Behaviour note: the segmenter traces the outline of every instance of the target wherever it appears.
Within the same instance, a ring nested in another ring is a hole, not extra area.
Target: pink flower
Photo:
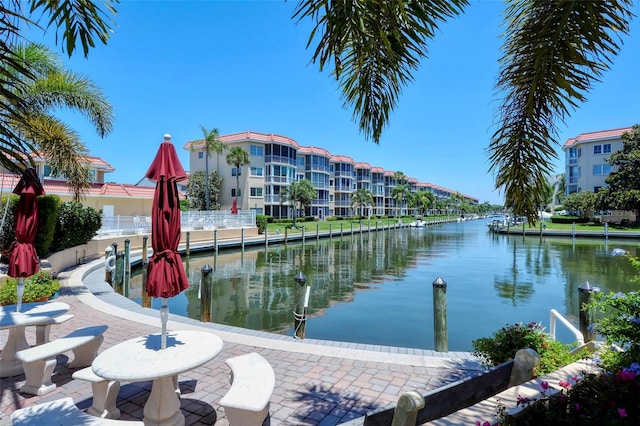
[[[546,381],[541,381],[540,385],[542,389],[546,391],[549,387],[549,383]]]
[[[618,408],[618,412],[619,416],[623,418],[627,417],[627,414],[625,409],[623,408]]]
[[[517,397],[517,404],[526,404],[530,402],[532,400],[529,398],[520,396],[519,394]]]
[[[577,375],[573,375],[575,376],[572,376],[571,380],[572,380],[577,383],[578,381],[579,380]]]
[[[625,369],[617,372],[616,376],[619,380],[624,381],[633,381],[636,377],[636,373],[630,370]]]
[[[568,381],[564,381],[562,380],[560,381],[559,382],[559,386],[560,386],[566,389],[571,387],[571,385]]]

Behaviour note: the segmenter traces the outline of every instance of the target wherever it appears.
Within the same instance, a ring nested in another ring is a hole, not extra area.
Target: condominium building
[[[348,156],[330,153],[325,149],[313,146],[302,146],[290,137],[248,131],[218,137],[229,148],[240,146],[250,154],[250,165],[238,169],[226,163],[226,153],[209,152],[208,165],[210,172],[217,171],[223,179],[220,199],[221,209],[231,209],[236,193],[237,182],[239,181],[238,208],[255,210],[259,214],[264,214],[277,218],[292,217],[291,208],[280,195],[283,189],[303,178],[308,179],[317,191],[313,202],[304,212],[298,211],[297,215],[308,215],[321,218],[331,216],[349,217],[358,213],[352,203],[352,196],[355,191],[362,188],[371,191],[374,201],[373,205],[367,207],[369,215],[398,215],[398,207],[403,209],[401,213],[411,213],[406,204],[397,207],[391,191],[398,183],[394,172],[365,162],[359,162]],[[186,142],[184,149],[190,151],[189,168],[191,173],[205,170],[206,153],[204,138]],[[432,191],[437,199],[449,198],[457,192],[428,183],[420,183],[417,178],[405,177],[405,182],[412,192],[423,190]],[[470,204],[478,204],[478,198],[462,194],[463,198]]]
[[[617,171],[617,166],[611,166],[607,161],[611,153],[622,150],[623,146],[622,134],[632,131],[631,127],[607,130],[579,134],[574,138],[568,139],[562,147],[565,154],[565,195],[577,192],[586,191],[596,192],[602,187],[606,186],[605,179],[611,173]]]

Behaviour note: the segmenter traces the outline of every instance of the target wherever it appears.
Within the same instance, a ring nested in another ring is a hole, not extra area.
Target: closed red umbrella
[[[177,251],[181,235],[181,218],[177,185],[177,181],[186,179],[187,176],[178,158],[175,148],[170,140],[170,135],[165,135],[155,158],[145,176],[150,179],[156,181],[156,186],[152,211],[152,242],[153,254],[148,264],[146,290],[147,294],[152,297],[163,297],[163,304],[161,308],[162,336],[161,347],[166,348],[166,322],[168,318],[168,308],[166,304],[166,298],[175,296],[190,286],[180,255]]]
[[[234,198],[232,204],[231,212],[232,214],[236,214],[238,213],[237,204],[237,199]]]
[[[35,274],[39,269],[39,260],[33,242],[37,232],[38,217],[37,196],[45,194],[34,168],[27,168],[13,191],[20,196],[14,215],[15,239],[10,248],[11,253],[9,261],[8,276],[19,278],[17,311],[20,312],[24,290],[24,278]]]

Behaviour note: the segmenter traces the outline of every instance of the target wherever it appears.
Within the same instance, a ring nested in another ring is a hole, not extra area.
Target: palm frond
[[[511,1],[505,15],[506,30],[497,89],[503,96],[498,119],[498,129],[493,135],[489,146],[490,170],[496,171],[496,188],[504,188],[506,203],[512,205],[516,214],[523,215],[535,223],[539,204],[544,194],[546,177],[551,172],[552,160],[556,158],[558,124],[563,123],[566,116],[586,99],[586,94],[609,67],[613,58],[620,49],[620,36],[628,34],[632,0],[625,0],[601,2],[556,0],[552,1]]]
[[[427,55],[427,41],[433,37],[438,26],[448,18],[459,14],[468,3],[466,0],[437,0],[426,2],[397,0],[357,1],[301,0],[292,16],[299,21],[308,17],[316,22],[308,41],[307,48],[318,38],[312,61],[318,63],[321,71],[330,63],[334,64],[334,74],[342,89],[345,107],[352,107],[360,128],[364,135],[378,143],[389,118],[389,113],[395,107],[403,86],[413,80],[412,72],[416,69],[421,58]]]

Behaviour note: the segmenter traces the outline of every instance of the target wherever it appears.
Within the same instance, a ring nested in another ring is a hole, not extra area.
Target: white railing
[[[574,336],[579,345],[584,345],[584,337],[581,331],[579,330],[565,318],[555,309],[550,309],[550,328],[549,333],[553,340],[555,340],[556,334],[556,326],[558,321],[566,327]]]
[[[185,231],[196,230],[207,230],[231,228],[256,227],[256,214],[254,210],[239,210],[237,214],[232,214],[228,211],[185,211],[181,212],[181,230]],[[126,235],[151,233],[151,216],[126,216],[119,215],[115,216],[102,216],[102,226],[98,232],[97,237]]]

